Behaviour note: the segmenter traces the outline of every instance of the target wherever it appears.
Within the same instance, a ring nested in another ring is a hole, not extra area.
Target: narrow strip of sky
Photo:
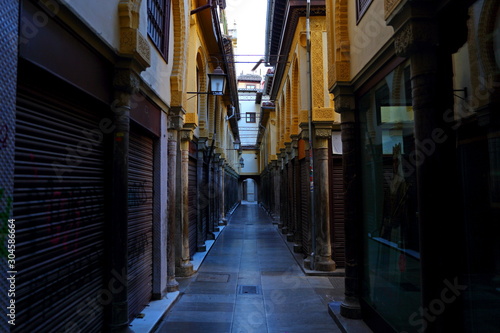
[[[237,48],[235,49],[236,61],[236,74],[239,75],[243,72],[245,74],[253,73],[250,71],[264,54],[265,50],[265,39],[267,0],[226,0],[226,12],[228,20],[228,28],[232,29],[234,23],[236,23],[237,33]],[[266,68],[262,64],[255,72],[255,74],[265,74]]]

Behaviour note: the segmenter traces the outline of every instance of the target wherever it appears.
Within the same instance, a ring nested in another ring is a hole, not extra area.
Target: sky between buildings
[[[263,57],[265,50],[265,40],[267,0],[226,0],[226,12],[228,20],[228,28],[232,28],[234,22],[236,22],[237,34],[237,48],[235,49],[236,61],[236,74],[239,75],[243,72],[245,74],[251,73],[251,70],[259,60]],[[255,74],[264,75],[267,70],[262,64],[255,72]],[[252,62],[250,63],[241,63],[243,62]]]

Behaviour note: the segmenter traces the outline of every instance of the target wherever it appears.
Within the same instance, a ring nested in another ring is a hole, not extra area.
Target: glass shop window
[[[414,116],[412,105],[409,63],[404,63],[396,68],[372,89],[358,100],[359,115],[361,132],[363,208],[364,276],[363,280],[362,297],[370,305],[397,331],[411,330],[409,317],[420,307],[420,260],[416,193],[416,180],[414,132]]]

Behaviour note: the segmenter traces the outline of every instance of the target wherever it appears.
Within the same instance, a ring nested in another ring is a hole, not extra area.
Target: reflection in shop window
[[[378,310],[384,319],[398,331],[410,329],[407,318],[420,306],[420,258],[418,240],[417,200],[415,167],[410,157],[415,151],[414,128],[414,115],[412,107],[409,63],[405,63],[396,68],[359,100],[362,150],[363,183],[363,214],[365,258],[364,262],[363,297],[368,304],[374,306],[378,303]]]

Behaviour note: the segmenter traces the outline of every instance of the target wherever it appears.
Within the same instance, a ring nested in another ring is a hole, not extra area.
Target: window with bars
[[[373,0],[356,0],[356,6],[357,12],[356,10],[357,16],[357,20],[359,23],[359,21],[362,17],[366,11]]]
[[[256,123],[256,113],[254,112],[247,112],[246,115],[246,122],[249,123]]]
[[[154,44],[166,60],[168,57],[169,31],[170,23],[170,0],[148,0],[147,13],[148,11],[148,34]]]

